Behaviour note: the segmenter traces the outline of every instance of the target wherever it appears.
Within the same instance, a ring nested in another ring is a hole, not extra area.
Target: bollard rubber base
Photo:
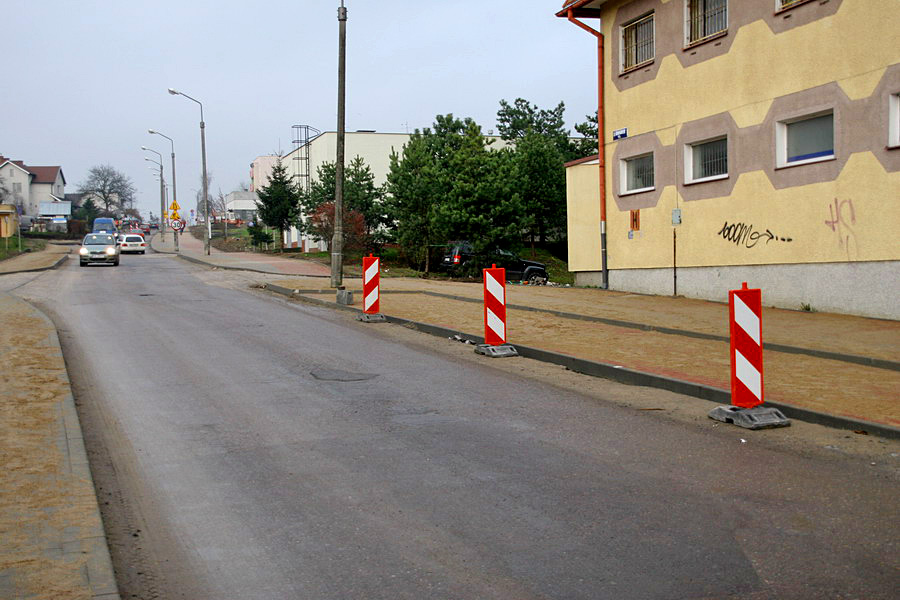
[[[382,322],[386,322],[386,318],[384,314],[379,313],[371,314],[366,313],[362,313],[357,315],[356,319],[363,322],[369,323]]]
[[[708,415],[711,419],[740,426],[744,428],[754,430],[790,426],[790,421],[780,410],[771,407],[759,406],[750,409],[727,405],[720,405],[713,409]]]
[[[336,303],[344,305],[353,305],[353,293],[351,290],[339,289],[338,288],[336,296]]]
[[[494,358],[519,356],[519,355],[515,347],[510,344],[504,344],[495,346],[488,344],[477,344],[475,348],[475,353],[480,354]]]

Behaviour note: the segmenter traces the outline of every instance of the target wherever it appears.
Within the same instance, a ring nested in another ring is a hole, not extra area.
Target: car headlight
[[[107,247],[105,251],[107,255],[113,255],[116,253],[116,249],[113,247]]]
[[[79,254],[81,255],[85,255],[89,254],[89,250],[85,247],[81,247],[79,250]]]

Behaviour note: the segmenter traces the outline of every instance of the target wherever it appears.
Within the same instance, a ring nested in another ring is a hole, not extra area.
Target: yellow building
[[[16,234],[18,230],[18,215],[16,206],[9,204],[0,204],[0,238],[7,238]]]
[[[604,185],[600,186],[598,156],[567,164],[569,263],[579,285],[602,285],[600,203],[605,193],[608,285],[612,289],[723,300],[744,281],[763,290],[763,304],[900,319],[900,243],[896,232],[900,222],[900,0],[567,0],[557,16],[597,29],[603,36],[602,80]],[[597,86],[593,73],[586,73],[583,85]]]

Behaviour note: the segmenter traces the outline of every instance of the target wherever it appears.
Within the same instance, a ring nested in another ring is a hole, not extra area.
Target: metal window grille
[[[694,180],[723,175],[727,174],[728,169],[727,158],[727,138],[721,139],[699,144],[692,146],[692,151],[693,155],[692,160],[692,176]]]
[[[798,3],[805,1],[806,0],[779,0],[779,7],[781,8],[785,8]]]
[[[688,43],[693,43],[714,35],[727,29],[727,0],[689,0],[687,20]]]
[[[626,160],[626,191],[630,191],[654,187],[654,175],[653,154],[646,155]]]
[[[652,13],[623,27],[623,68],[627,69],[652,60],[655,55],[654,32],[654,17]]]

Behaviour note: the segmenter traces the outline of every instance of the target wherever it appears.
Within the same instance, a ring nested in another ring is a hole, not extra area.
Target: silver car
[[[106,263],[115,266],[119,266],[120,256],[120,251],[116,235],[109,233],[92,233],[85,236],[81,248],[79,249],[80,265],[82,267],[86,266],[90,263]]]

